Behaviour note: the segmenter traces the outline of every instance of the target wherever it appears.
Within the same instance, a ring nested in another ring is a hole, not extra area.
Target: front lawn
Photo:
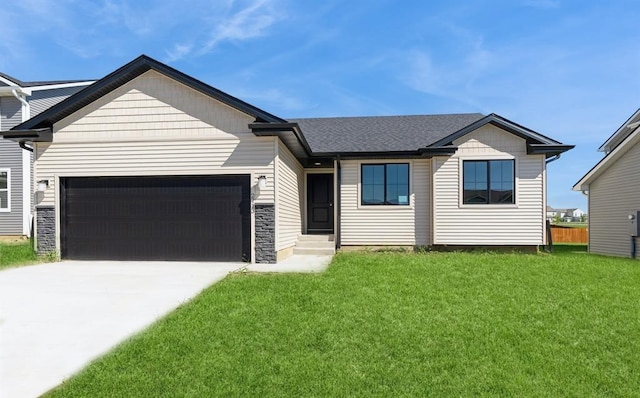
[[[240,396],[260,397],[389,396],[634,396],[640,389],[640,305],[640,266],[630,260],[589,255],[579,246],[561,246],[552,254],[433,253],[421,254],[379,253],[339,253],[327,273],[315,275],[281,275],[233,274],[95,363],[51,393],[47,397],[179,397]]]
[[[6,268],[40,262],[39,258],[33,249],[30,241],[22,241],[18,242],[0,242],[0,270]]]

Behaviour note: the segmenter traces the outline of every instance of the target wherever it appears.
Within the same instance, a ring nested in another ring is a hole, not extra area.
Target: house
[[[545,243],[546,161],[572,148],[494,114],[479,114],[293,119],[282,119],[143,55],[80,92],[3,134],[8,139],[30,141],[35,148],[36,180],[42,182],[36,209],[36,235],[38,252],[59,251],[64,259],[90,259],[239,260],[272,263],[291,255],[299,239],[315,234],[327,234],[337,247],[388,246],[499,246],[534,247]]]
[[[547,219],[550,221],[555,221],[556,217],[565,222],[581,222],[586,215],[582,210],[578,208],[560,209],[556,209],[550,206],[547,206]]]
[[[32,165],[32,153],[28,150],[23,150],[19,143],[0,138],[0,236],[29,236],[31,227],[33,174]],[[23,82],[5,74],[0,73],[0,131],[8,130],[45,110],[92,83],[92,81],[65,81]]]
[[[609,137],[599,149],[606,155],[574,185],[573,189],[588,195],[589,231],[589,252],[626,257],[634,257],[638,249],[638,243],[635,237],[639,236],[638,225],[638,219],[640,208],[640,143],[640,108]]]

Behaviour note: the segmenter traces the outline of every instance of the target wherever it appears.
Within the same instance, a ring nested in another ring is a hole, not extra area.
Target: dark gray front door
[[[324,233],[333,233],[334,227],[333,202],[334,198],[333,189],[333,174],[307,174],[307,228],[308,232]]]

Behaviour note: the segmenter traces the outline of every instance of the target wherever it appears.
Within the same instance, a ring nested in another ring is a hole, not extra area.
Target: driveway
[[[0,398],[37,397],[76,373],[89,362],[193,297],[210,285],[224,278],[229,272],[242,267],[242,263],[150,262],[96,262],[67,261],[58,263],[31,266],[0,271]]]

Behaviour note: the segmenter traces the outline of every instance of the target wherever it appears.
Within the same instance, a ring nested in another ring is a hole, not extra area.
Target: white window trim
[[[518,166],[518,161],[517,157],[511,156],[494,156],[489,155],[485,156],[478,156],[460,157],[459,160],[459,208],[477,209],[500,208],[508,209],[509,208],[518,208],[519,196],[518,182],[519,178]],[[514,203],[506,204],[496,204],[492,203],[488,204],[464,204],[464,161],[490,161],[492,160],[514,160],[514,188],[515,194]]]
[[[357,196],[358,194],[357,203],[357,209],[378,210],[384,210],[405,211],[409,209],[413,210],[415,206],[414,199],[413,173],[414,167],[413,160],[409,159],[387,159],[379,160],[377,159],[373,160],[363,160],[357,162]],[[409,164],[409,205],[370,205],[362,204],[362,164]]]
[[[0,212],[11,212],[11,169],[9,168],[0,168],[0,172],[7,172],[7,187],[6,189],[0,188],[0,191],[7,191],[7,207],[5,208],[0,208]]]

